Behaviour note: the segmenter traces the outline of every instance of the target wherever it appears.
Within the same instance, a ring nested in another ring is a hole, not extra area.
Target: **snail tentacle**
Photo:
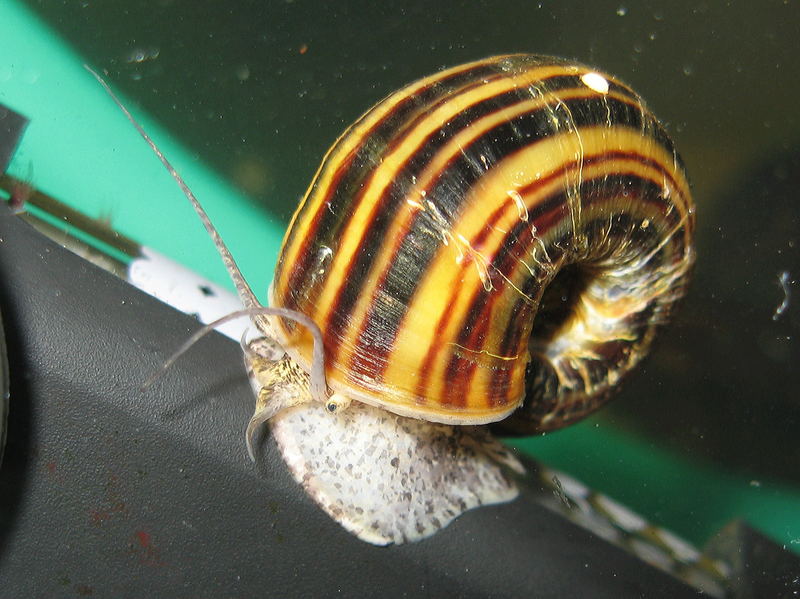
[[[193,207],[216,247],[233,282],[245,309],[225,316],[203,327],[191,337],[142,385],[142,389],[146,389],[184,353],[202,337],[220,325],[243,316],[250,316],[263,334],[271,338],[269,323],[258,318],[262,316],[279,316],[304,325],[314,340],[314,344],[310,374],[311,379],[310,390],[312,397],[317,401],[323,403],[328,401],[327,385],[325,379],[324,350],[320,329],[312,319],[299,311],[283,308],[262,306],[247,282],[229,250],[202,206],[184,180],[148,134],[101,76],[87,65],[83,66],[95,78],[137,131],[178,185]]]
[[[233,281],[240,299],[246,308],[260,307],[260,303],[241,272],[232,255],[213,224],[202,206],[181,176],[139,123],[119,99],[102,77],[87,65],[83,66],[96,79],[134,127],[148,145],[171,176],[177,183],[187,199],[189,200],[216,247]]]

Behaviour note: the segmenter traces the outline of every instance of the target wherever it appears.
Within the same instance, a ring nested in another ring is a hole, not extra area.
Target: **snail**
[[[329,149],[288,227],[268,294],[271,307],[263,309],[200,206],[144,132],[140,130],[192,201],[220,251],[260,337],[244,344],[248,370],[259,398],[245,437],[252,458],[260,425],[267,422],[294,476],[327,513],[361,539],[381,545],[425,538],[472,506],[511,500],[517,492],[510,472],[523,467],[487,430],[486,424],[517,435],[552,430],[579,420],[600,407],[643,356],[687,286],[694,258],[694,206],[683,165],[666,132],[636,93],[615,78],[583,65],[558,58],[518,54],[492,57],[440,71],[387,96],[351,125]]]

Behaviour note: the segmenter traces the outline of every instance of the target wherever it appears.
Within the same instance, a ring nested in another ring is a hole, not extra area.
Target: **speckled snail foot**
[[[523,468],[511,452],[482,429],[474,427],[457,427],[404,417],[358,402],[354,402],[349,408],[333,416],[317,403],[306,404],[281,411],[269,421],[272,434],[295,479],[320,506],[347,530],[365,541],[379,545],[414,541],[430,536],[468,509],[512,500],[519,493],[509,472],[523,472]]]
[[[517,494],[510,473],[522,467],[481,425],[491,423],[522,434],[564,427],[598,409],[645,354],[686,288],[694,259],[694,206],[682,163],[665,131],[637,94],[622,82],[587,66],[556,58],[521,54],[492,57],[444,70],[408,85],[379,102],[352,124],[328,151],[286,233],[269,293],[270,304],[309,319],[300,326],[281,316],[259,314],[252,320],[271,348],[277,343],[287,354],[279,358],[246,351],[246,364],[257,395],[256,410],[247,430],[248,452],[255,457],[254,433],[266,421],[293,476],[332,518],[363,540],[381,545],[425,538],[471,507],[510,500]],[[139,130],[181,186],[212,237],[247,309],[260,305],[201,206],[139,126]]]

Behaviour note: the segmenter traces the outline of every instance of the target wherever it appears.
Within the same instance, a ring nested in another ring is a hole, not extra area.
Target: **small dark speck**
[[[399,458],[397,457],[395,457],[391,459],[390,463],[393,467],[397,468],[399,465]]]
[[[199,289],[202,294],[207,297],[211,297],[215,296],[215,293],[213,289],[208,286],[204,285],[200,285]]]

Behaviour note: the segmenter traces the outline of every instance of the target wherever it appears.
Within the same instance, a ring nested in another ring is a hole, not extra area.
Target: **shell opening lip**
[[[516,401],[510,403],[508,409],[502,412],[487,410],[485,414],[477,413],[473,411],[468,414],[450,409],[449,412],[436,407],[422,404],[411,406],[400,405],[382,401],[378,398],[361,393],[328,377],[327,384],[332,392],[325,404],[326,409],[329,413],[334,414],[346,408],[350,401],[358,401],[387,411],[403,417],[432,422],[447,425],[459,425],[466,426],[490,424],[504,419],[511,415],[522,403],[524,399],[524,394]],[[281,333],[281,328],[272,324],[271,329],[272,335],[281,346],[290,359],[296,362],[305,372],[310,373],[311,366],[298,350],[286,342]],[[273,289],[274,281],[269,285],[268,296],[270,305],[274,305]],[[268,318],[272,319],[277,318],[273,316]]]
[[[448,425],[479,425],[490,424],[505,419],[515,411],[521,403],[523,398],[511,405],[507,411],[501,412],[493,412],[483,415],[472,412],[467,418],[465,413],[455,412],[448,413],[434,407],[424,405],[410,406],[391,404],[360,393],[329,378],[328,385],[334,392],[331,398],[339,398],[332,410],[330,401],[326,402],[326,408],[332,415],[346,408],[346,404],[341,406],[340,400],[345,399],[347,404],[351,401],[358,401],[387,411],[403,417],[410,418]],[[304,371],[309,372],[309,365],[294,348],[284,346],[284,350],[290,358],[299,364]]]

